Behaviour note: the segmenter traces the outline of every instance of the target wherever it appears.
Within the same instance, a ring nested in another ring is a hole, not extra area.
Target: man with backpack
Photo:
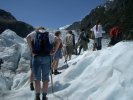
[[[40,27],[36,29],[36,31],[31,32],[27,37],[27,41],[32,53],[32,67],[33,75],[35,83],[35,93],[36,91],[35,99],[33,100],[40,100],[40,97],[41,85],[40,81],[44,82],[43,83],[42,92],[43,90],[42,96],[42,100],[47,100],[47,97],[46,97],[48,89],[49,74],[51,65],[51,56],[50,56],[52,49],[52,45],[54,41],[54,36],[55,35],[51,34],[44,29],[46,28]]]
[[[78,39],[78,45],[80,46],[79,49],[79,53],[77,54],[80,54],[82,49],[82,47],[85,52],[88,48],[89,37],[88,33],[85,32],[84,29],[81,29],[81,31],[80,35]]]
[[[73,53],[74,49],[74,43],[75,43],[73,38],[74,38],[72,34],[72,31],[67,31],[66,37],[64,39],[64,48],[66,48],[65,53],[65,62],[67,62],[68,56],[70,61],[71,59],[71,57]]]

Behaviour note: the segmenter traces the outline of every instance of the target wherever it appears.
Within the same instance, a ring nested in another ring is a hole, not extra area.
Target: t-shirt
[[[104,32],[101,25],[98,25],[98,29],[96,31],[96,25],[90,30],[94,32],[95,38],[97,38],[102,37],[102,33],[104,33]]]
[[[68,33],[66,36],[66,37],[64,41],[66,45],[66,46],[70,46],[74,45],[73,42],[73,36],[72,35]]]
[[[36,35],[36,31],[35,31],[31,32],[31,33],[27,35],[27,37],[30,36],[32,41],[34,39]],[[49,40],[51,44],[54,42],[54,35],[51,33],[49,33]],[[45,30],[44,32],[46,32]]]

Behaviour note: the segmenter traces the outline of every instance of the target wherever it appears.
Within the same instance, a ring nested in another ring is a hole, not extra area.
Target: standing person
[[[64,48],[66,48],[65,57],[65,62],[67,62],[68,56],[70,61],[71,59],[71,57],[74,49],[73,44],[74,46],[73,42],[73,38],[72,31],[68,31],[64,40]]]
[[[101,22],[99,21],[97,21],[95,26],[91,29],[94,33],[95,37],[96,48],[97,50],[101,50],[102,48],[102,33],[104,33],[103,29],[102,28]]]
[[[80,35],[78,39],[78,43],[80,47],[79,48],[79,53],[77,54],[80,54],[82,49],[82,47],[85,52],[88,48],[89,37],[88,33],[85,32],[84,29],[81,29],[81,31]]]
[[[113,26],[115,27],[111,28],[110,33],[110,41],[108,47],[109,45],[109,47],[114,45],[122,40],[122,34],[120,26],[119,25],[117,26]]]
[[[43,90],[42,96],[42,100],[47,100],[47,97],[46,97],[48,89],[49,74],[51,65],[51,58],[50,54],[52,49],[52,44],[54,41],[54,36],[55,35],[51,34],[44,29],[46,28],[40,27],[35,31],[34,31],[27,36],[27,41],[30,48],[32,52],[33,59],[32,63],[32,67],[33,75],[35,83],[35,99],[33,100],[40,100],[40,95],[41,85],[40,81],[44,82],[43,83],[42,92]]]
[[[33,91],[34,89],[34,83],[33,85],[34,82],[32,70],[32,49],[30,48],[30,53],[31,51],[30,58],[30,90]],[[27,40],[28,46],[30,47],[30,44],[28,42],[28,38],[27,37],[29,37],[30,34],[29,33],[26,38]],[[35,32],[34,30],[33,32]]]
[[[55,32],[55,37],[54,50],[53,61],[52,65],[53,69],[53,74],[56,75],[62,73],[57,71],[59,60],[60,59],[62,58],[62,41],[60,37],[61,36],[61,32],[60,31],[56,31],[58,32]]]

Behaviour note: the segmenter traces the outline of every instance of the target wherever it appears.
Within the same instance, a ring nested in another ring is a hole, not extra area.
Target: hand
[[[63,47],[66,47],[65,43],[64,45],[63,43]]]
[[[32,53],[33,58],[35,56],[37,55],[34,53]]]
[[[50,52],[50,55],[54,55],[56,52],[54,50]]]

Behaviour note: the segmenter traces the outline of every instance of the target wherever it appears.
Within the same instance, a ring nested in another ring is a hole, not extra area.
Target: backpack
[[[66,45],[69,46],[71,45],[72,47],[73,43],[73,36],[71,35],[69,36],[67,36],[66,39]]]
[[[49,40],[49,32],[46,32],[42,33],[37,31],[36,34],[36,35],[32,42],[32,52],[38,55],[50,55],[50,53],[52,49],[52,45]]]
[[[81,39],[85,41],[90,42],[89,40],[89,36],[86,32],[82,32],[81,35]]]

